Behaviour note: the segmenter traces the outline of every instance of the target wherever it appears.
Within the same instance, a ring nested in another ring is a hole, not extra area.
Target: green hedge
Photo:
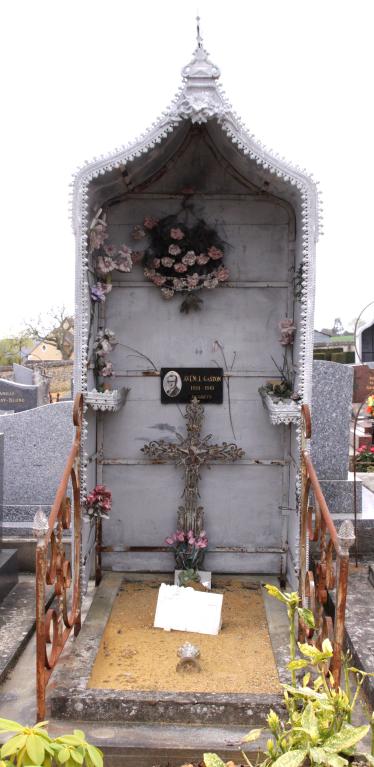
[[[347,351],[345,352],[340,349],[328,350],[319,350],[314,351],[313,357],[317,360],[331,361],[343,364],[350,364],[355,362],[355,353],[351,351]]]

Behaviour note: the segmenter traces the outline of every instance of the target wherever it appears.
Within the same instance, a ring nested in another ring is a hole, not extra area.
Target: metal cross
[[[204,409],[197,398],[193,398],[190,404],[186,406],[187,435],[184,437],[177,432],[178,443],[170,443],[163,440],[153,441],[143,446],[142,451],[153,461],[171,461],[177,466],[183,466],[185,473],[185,487],[183,492],[184,504],[178,508],[177,523],[177,528],[181,530],[193,530],[195,534],[199,534],[204,527],[203,514],[203,507],[197,504],[200,496],[198,487],[201,467],[205,465],[209,468],[212,461],[234,462],[244,456],[244,450],[238,447],[235,443],[209,444],[212,434],[201,438],[201,431],[204,415]]]

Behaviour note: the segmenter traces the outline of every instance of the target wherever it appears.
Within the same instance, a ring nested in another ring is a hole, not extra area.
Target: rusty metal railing
[[[80,443],[83,407],[83,395],[77,395],[74,402],[73,417],[75,428],[75,436],[48,520],[44,518],[35,521],[34,531],[37,537],[36,556],[36,667],[37,721],[45,720],[46,686],[71,631],[78,635],[81,624],[80,562],[81,522],[79,469]],[[66,554],[63,532],[71,528],[72,516],[71,502],[67,495],[70,481],[73,498],[73,534],[71,542],[71,556],[73,568]],[[52,594],[48,594],[48,602],[51,606],[46,606],[46,586],[52,586]]]
[[[301,470],[302,474],[301,489],[300,561],[300,594],[303,605],[310,607],[314,615],[315,629],[310,629],[300,621],[299,636],[302,641],[308,641],[320,647],[326,636],[332,642],[333,654],[331,661],[331,670],[336,688],[340,683],[345,626],[345,617],[349,568],[349,550],[355,539],[352,522],[346,519],[337,530],[328,508],[314,467],[307,449],[307,441],[311,435],[311,420],[308,405],[302,405],[303,431],[301,458]],[[334,620],[325,613],[330,593],[336,587]],[[309,542],[314,542],[318,551],[317,560],[313,570],[309,569]]]

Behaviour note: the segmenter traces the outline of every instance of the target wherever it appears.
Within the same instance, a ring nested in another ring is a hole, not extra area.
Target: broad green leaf
[[[61,764],[63,764],[69,760],[70,756],[70,751],[68,747],[64,745],[59,751],[57,756],[58,760]]]
[[[75,750],[71,750],[70,755],[71,753],[71,758],[80,765],[83,764],[83,758],[84,760],[83,754],[77,749],[73,749]]]
[[[87,744],[86,748],[89,756],[94,766],[95,767],[103,767],[103,758],[102,753],[99,749],[94,746],[90,745],[92,744]]]
[[[47,719],[46,721],[38,722],[38,723],[34,725],[33,729],[38,729],[42,727],[43,727],[49,723]]]
[[[322,652],[331,656],[333,655],[333,648],[331,643],[329,639],[327,638],[325,638],[322,643]]]
[[[73,733],[76,737],[82,739],[80,740],[85,741],[85,734],[82,730],[76,729],[74,729]]]
[[[312,660],[316,659],[317,657],[321,655],[321,653],[317,648],[312,645],[308,643],[298,643],[299,648],[302,654],[311,659]]]
[[[309,754],[311,761],[317,764],[321,764],[325,763],[328,756],[326,752],[323,748],[317,747],[311,747],[309,753]]]
[[[302,764],[308,753],[306,749],[294,749],[296,750],[291,750],[283,754],[273,763],[272,767],[298,767]]]
[[[307,687],[310,680],[311,675],[309,671],[308,673],[305,674],[302,680],[302,685],[303,687]]]
[[[303,621],[308,627],[313,628],[315,627],[315,622],[313,612],[307,608],[298,608],[297,610],[299,615]]]
[[[252,729],[246,736],[245,735],[241,742],[246,743],[252,742],[256,740],[260,737],[263,728]]]
[[[203,759],[205,766],[206,767],[226,767],[225,763],[222,760],[217,754],[211,753],[206,753],[203,755]]]
[[[307,660],[301,659],[298,659],[291,661],[287,664],[287,668],[292,671],[293,670],[297,670],[302,669],[308,666],[309,664]]]
[[[81,745],[82,742],[80,738],[74,735],[71,735],[67,734],[69,735],[64,735],[57,738],[56,741],[60,743],[64,744],[68,746],[73,746],[73,747]]]
[[[27,734],[23,732],[14,736],[7,741],[1,748],[0,755],[2,759],[8,756],[15,754],[25,745],[27,738]]]
[[[265,588],[270,596],[274,597],[280,601],[285,604],[289,604],[289,600],[275,585],[269,584],[265,584]]]
[[[11,731],[19,732],[24,730],[24,727],[15,721],[2,718],[0,718],[0,731],[5,732],[13,732]]]
[[[38,735],[32,732],[27,736],[26,745],[26,751],[31,760],[35,765],[42,764],[44,760],[45,752],[44,743],[42,738]]]
[[[316,715],[312,703],[309,701],[302,715],[301,722],[302,727],[308,734],[313,742],[317,742],[319,735],[318,723]]]
[[[326,764],[330,767],[346,767],[347,764],[348,766],[348,760],[337,754],[327,754],[326,757]]]
[[[357,744],[360,740],[366,736],[370,728],[369,725],[365,725],[357,727],[353,727],[346,724],[341,727],[340,732],[327,739],[324,744],[324,750],[331,752],[336,752],[345,751]]]
[[[320,693],[308,687],[299,687],[301,688],[292,687],[291,685],[283,684],[283,687],[285,691],[290,693],[296,697],[309,698],[316,700],[326,700],[326,693]]]

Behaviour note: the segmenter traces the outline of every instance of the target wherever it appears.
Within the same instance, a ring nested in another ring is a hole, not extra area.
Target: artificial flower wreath
[[[143,227],[135,226],[131,235],[137,240],[148,236],[149,244],[144,253],[144,274],[150,281],[161,289],[162,296],[166,299],[170,299],[178,292],[187,294],[180,308],[181,312],[187,312],[191,309],[200,309],[201,300],[192,294],[201,288],[212,289],[229,279],[229,271],[224,265],[224,242],[213,228],[200,218],[191,228],[176,217],[171,215],[159,220],[151,217],[144,218]]]

